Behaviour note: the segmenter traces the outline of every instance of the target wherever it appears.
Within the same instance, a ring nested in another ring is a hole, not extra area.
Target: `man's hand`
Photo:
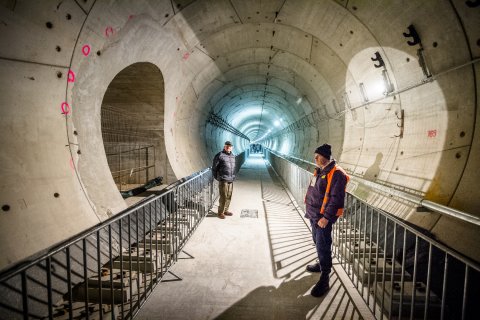
[[[322,217],[318,222],[318,226],[321,228],[325,228],[327,225],[329,221],[325,218]]]

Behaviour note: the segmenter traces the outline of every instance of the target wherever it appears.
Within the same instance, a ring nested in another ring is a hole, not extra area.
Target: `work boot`
[[[225,214],[223,215],[227,216],[231,216],[234,214],[231,212],[227,211],[223,213]]]
[[[225,219],[225,214],[223,213],[218,213],[218,218],[223,219]]]
[[[322,273],[320,279],[314,287],[313,287],[311,291],[311,295],[314,297],[320,297],[327,293],[330,288],[329,285],[329,275],[324,273]]]
[[[307,265],[306,269],[308,272],[317,273],[321,272],[320,266],[319,263],[315,263],[317,264]]]

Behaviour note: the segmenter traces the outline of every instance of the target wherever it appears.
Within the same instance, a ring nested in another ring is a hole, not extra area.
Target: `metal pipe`
[[[428,200],[422,199],[420,203],[424,207],[436,212],[464,221],[471,223],[475,225],[480,226],[480,218],[468,213],[436,203]]]
[[[480,218],[468,213],[446,206],[422,198],[399,190],[357,177],[352,175],[350,177],[351,181],[355,181],[383,192],[387,193],[392,196],[395,196],[431,210],[435,212],[459,219],[466,222],[469,222],[480,227]],[[292,158],[307,164],[315,166],[314,163],[296,157],[283,155],[274,151],[269,149],[268,151],[275,155],[288,161],[288,158]]]

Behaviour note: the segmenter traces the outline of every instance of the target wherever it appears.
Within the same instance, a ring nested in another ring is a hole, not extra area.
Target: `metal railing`
[[[480,218],[469,213],[465,212],[443,205],[433,202],[423,198],[391,187],[367,180],[351,175],[350,178],[351,182],[359,183],[382,193],[385,193],[391,196],[411,202],[413,204],[443,215],[447,215],[453,218],[475,225],[480,226]],[[315,164],[299,158],[278,153],[271,150],[266,150],[265,153],[266,157],[270,160],[270,153],[281,159],[283,159],[298,165],[305,165],[308,167],[314,168]],[[297,184],[293,184],[294,188],[296,188]],[[303,185],[304,191],[306,191],[306,189]],[[303,195],[301,201],[303,204]],[[294,198],[298,201],[299,198]],[[288,175],[290,173],[284,172]],[[305,171],[305,169],[299,168],[301,169]]]
[[[417,229],[413,226],[383,211],[373,207],[351,194],[347,192],[344,215],[334,224],[333,239],[333,252],[370,309],[377,319],[464,319],[474,318],[480,311],[480,265],[445,245],[435,240],[428,234]],[[267,150],[265,156],[275,170],[283,179],[300,208],[305,210],[303,199],[312,174],[289,161]]]
[[[161,281],[178,258],[186,242],[213,205],[217,195],[210,169],[205,169],[169,186],[158,195],[153,195],[111,218],[69,239],[64,242],[13,266],[0,274],[0,319],[108,319],[130,319],[134,317],[157,284]]]
[[[133,185],[137,186],[147,183],[155,174],[155,145],[150,145],[132,148],[131,146],[113,145],[106,144],[105,147],[109,150],[106,154],[108,164],[113,178],[119,190],[122,191],[130,189],[127,185]],[[125,147],[129,148],[126,150],[122,149]]]

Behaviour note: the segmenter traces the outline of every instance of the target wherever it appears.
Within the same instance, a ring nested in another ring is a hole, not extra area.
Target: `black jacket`
[[[327,187],[327,174],[333,169],[336,164],[334,159],[327,167],[322,170],[320,168],[316,168],[305,197],[306,210],[305,217],[317,221],[323,216],[320,212]],[[344,208],[345,190],[347,182],[347,178],[344,172],[340,170],[336,170],[333,175],[331,185],[330,194],[330,198],[324,212],[324,217],[328,220],[333,223],[337,220],[338,216],[337,215],[338,209]]]
[[[235,157],[233,153],[229,154],[223,150],[214,156],[212,167],[213,176],[216,180],[221,181],[233,182],[235,179]]]

